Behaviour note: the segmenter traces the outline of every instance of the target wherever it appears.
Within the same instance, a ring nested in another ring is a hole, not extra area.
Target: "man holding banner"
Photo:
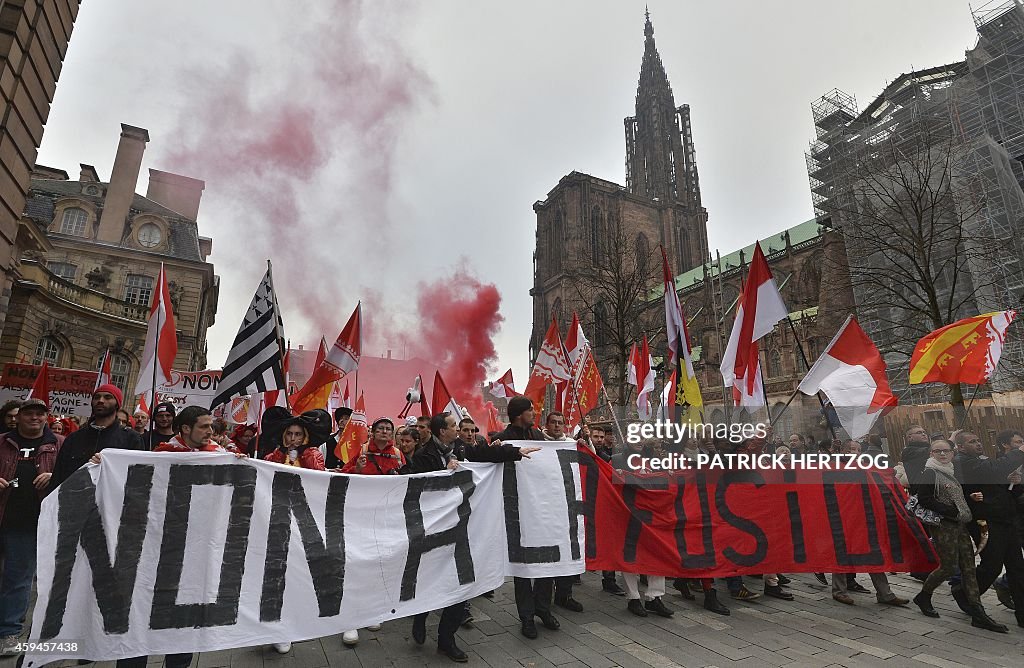
[[[458,461],[455,457],[453,445],[458,436],[458,423],[451,413],[445,412],[433,416],[430,420],[431,440],[417,451],[409,465],[403,468],[403,472],[420,473],[458,468]],[[459,663],[468,662],[468,655],[455,644],[455,634],[462,621],[465,610],[464,602],[458,602],[443,609],[438,629],[438,652]],[[496,462],[517,461],[540,449],[536,447],[517,448],[509,445],[483,447],[475,444],[464,447],[465,460],[480,462]],[[426,619],[428,612],[414,616],[412,635],[417,644],[424,644],[426,637]],[[512,405],[510,401],[509,410],[511,415]],[[532,405],[527,398],[525,403]]]

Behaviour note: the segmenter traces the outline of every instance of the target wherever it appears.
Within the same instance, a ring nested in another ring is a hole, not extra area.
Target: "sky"
[[[624,0],[420,0],[321,0],[305,3],[187,0],[161,4],[128,0],[88,0],[81,5],[37,162],[77,175],[79,162],[93,165],[108,180],[122,122],[150,130],[138,191],[145,194],[149,167],[204,179],[206,188],[199,214],[200,235],[214,238],[211,260],[222,280],[216,325],[209,331],[209,366],[220,367],[269,257],[288,335],[294,344],[314,345],[321,334],[333,341],[360,299],[369,332],[364,355],[409,354],[423,326],[445,329],[445,309],[463,309],[494,333],[493,379],[510,366],[525,385],[532,314],[530,290],[536,221],[531,207],[573,170],[624,184],[624,117],[632,115],[643,48],[644,3]],[[689,103],[710,246],[723,254],[813,217],[803,155],[814,133],[809,103],[834,87],[852,93],[862,109],[901,73],[960,60],[977,39],[967,0],[808,0],[715,2],[648,0],[655,38],[678,105]],[[494,284],[500,297],[499,313],[474,315],[475,302],[431,301],[438,285],[454,281],[463,292]]]

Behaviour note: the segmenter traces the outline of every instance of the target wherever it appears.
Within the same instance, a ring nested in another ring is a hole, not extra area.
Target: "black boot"
[[[729,609],[718,600],[716,589],[709,589],[704,594],[704,608],[709,611],[721,615],[728,616],[731,614]]]
[[[674,613],[666,607],[660,597],[657,597],[645,602],[645,609],[662,617],[668,618],[672,617]]]
[[[685,599],[691,601],[695,600],[694,594],[690,591],[689,584],[686,579],[680,578],[676,578],[673,582],[673,586],[681,595]]]
[[[914,597],[913,601],[920,609],[925,616],[933,618],[939,618],[940,616],[938,612],[933,607],[931,601],[931,594],[922,591]]]
[[[951,595],[957,605],[965,614],[972,615],[972,608],[961,585],[951,586]]]
[[[1004,625],[997,623],[989,617],[982,606],[979,604],[972,608],[972,626],[974,627],[999,633],[1008,633],[1008,628]]]

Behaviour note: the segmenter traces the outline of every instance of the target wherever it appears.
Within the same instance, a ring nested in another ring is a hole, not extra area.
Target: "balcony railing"
[[[48,293],[62,300],[87,309],[100,312],[111,316],[142,323],[146,322],[148,317],[148,307],[116,299],[97,291],[82,287],[55,275],[39,262],[34,260],[22,260],[20,272],[25,279],[33,281],[41,286]]]

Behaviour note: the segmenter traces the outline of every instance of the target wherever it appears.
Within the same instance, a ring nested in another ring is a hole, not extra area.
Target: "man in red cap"
[[[91,403],[92,415],[86,424],[66,438],[57,456],[50,481],[50,490],[54,489],[86,463],[90,461],[99,462],[100,452],[106,448],[144,450],[141,436],[129,428],[121,425],[116,416],[116,412],[121,406],[123,399],[122,391],[113,384],[105,384],[98,387],[93,393]]]

